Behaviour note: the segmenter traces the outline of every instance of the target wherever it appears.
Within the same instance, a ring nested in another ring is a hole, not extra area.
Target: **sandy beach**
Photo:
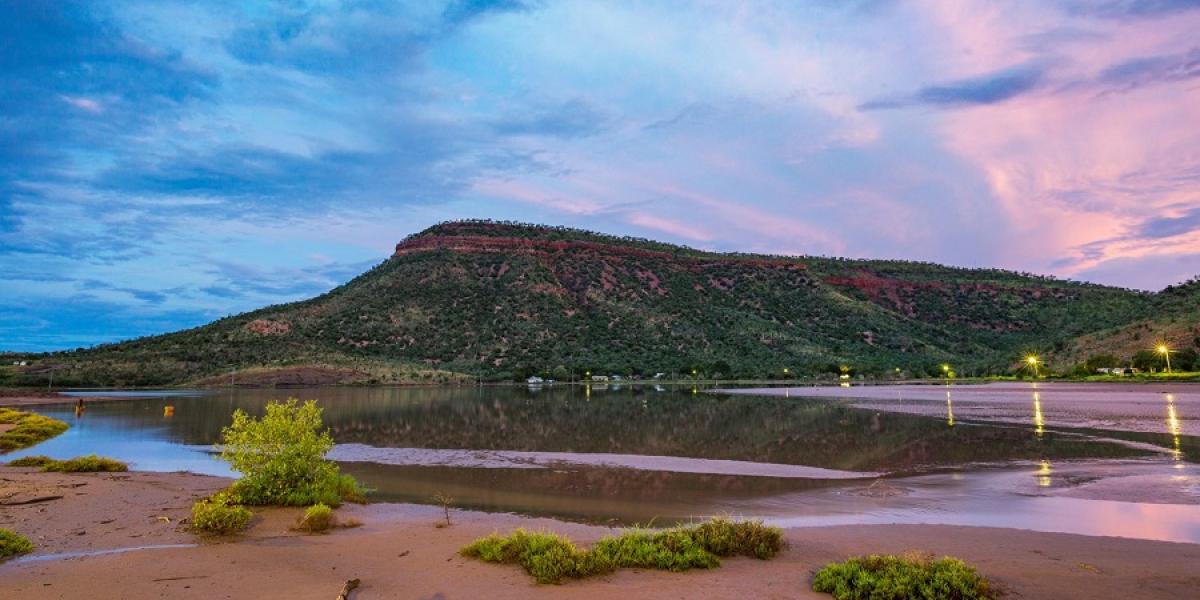
[[[348,505],[337,511],[342,518],[359,520],[363,526],[322,535],[303,535],[290,530],[299,509],[262,509],[247,533],[229,538],[204,538],[185,530],[191,502],[228,484],[228,480],[184,473],[53,474],[0,466],[0,525],[26,534],[38,546],[34,554],[0,564],[0,598],[334,598],[347,578],[363,581],[353,598],[829,598],[808,590],[812,574],[824,564],[853,554],[915,550],[958,556],[973,564],[1015,598],[1174,598],[1191,596],[1199,584],[1200,545],[1032,532],[1009,529],[920,525],[861,525],[786,529],[789,548],[774,560],[730,559],[720,569],[679,574],[632,570],[555,587],[535,584],[519,567],[487,564],[459,557],[456,550],[478,536],[519,527],[558,531],[586,544],[614,531],[610,528],[504,514],[454,510],[452,527],[435,528],[441,512],[435,507],[404,504]]]

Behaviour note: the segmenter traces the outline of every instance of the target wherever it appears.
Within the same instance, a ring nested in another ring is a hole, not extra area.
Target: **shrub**
[[[229,534],[238,532],[245,529],[253,515],[250,510],[235,503],[234,498],[224,491],[197,502],[193,505],[192,514],[192,528],[196,531],[219,534]]]
[[[332,509],[327,505],[319,503],[311,506],[307,509],[297,523],[297,529],[313,533],[317,533],[326,531],[335,525],[335,520]]]
[[[19,555],[28,553],[32,551],[34,547],[30,540],[24,536],[6,529],[0,528],[0,560]]]
[[[43,465],[43,471],[52,472],[82,473],[87,472],[124,472],[129,470],[127,464],[116,460],[91,454],[62,461],[50,460]]]
[[[783,547],[782,533],[778,528],[768,527],[757,521],[736,522],[729,519],[716,518],[699,525],[656,531],[633,529],[618,536],[602,538],[591,550],[578,549],[570,540],[554,534],[543,532],[530,533],[520,528],[506,537],[493,533],[466,546],[459,552],[464,556],[505,564],[521,564],[539,583],[559,583],[566,579],[573,579],[611,572],[620,568],[652,568],[676,572],[697,568],[711,569],[720,565],[720,556],[751,556],[765,559],[777,554]]]
[[[16,426],[0,435],[0,452],[6,452],[31,446],[60,434],[67,430],[68,426],[65,422],[42,415],[5,408],[0,408],[0,424],[10,424]]]
[[[830,593],[838,600],[897,600],[910,598],[971,600],[997,598],[986,579],[976,573],[975,569],[955,558],[945,557],[934,560],[931,554],[908,553],[902,556],[890,555],[873,555],[865,557],[853,557],[841,563],[830,564],[816,574],[813,583],[814,591]]]
[[[8,466],[17,467],[36,467],[40,468],[44,467],[48,464],[54,462],[54,460],[46,456],[40,455],[34,455],[13,460],[8,462]]]
[[[302,404],[294,398],[284,403],[270,402],[266,408],[266,414],[260,421],[239,410],[234,413],[232,424],[223,430],[223,446],[221,457],[243,476],[231,487],[244,503],[252,505],[281,505],[300,506],[321,503],[336,507],[343,501],[362,501],[364,491],[351,476],[340,474],[337,465],[324,457],[334,444],[328,432],[322,428],[321,409],[311,400]]]

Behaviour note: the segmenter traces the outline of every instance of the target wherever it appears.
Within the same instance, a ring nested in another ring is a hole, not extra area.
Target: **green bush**
[[[236,533],[245,529],[253,515],[251,511],[243,506],[237,505],[234,498],[224,491],[207,498],[193,504],[191,525],[194,530],[207,533],[224,534]]]
[[[297,524],[297,529],[314,533],[324,532],[336,525],[332,509],[327,505],[319,503],[308,508],[299,520]]]
[[[129,470],[127,464],[116,460],[91,454],[62,461],[50,460],[43,464],[43,471],[52,472],[82,473],[87,472],[124,472]]]
[[[569,539],[546,532],[528,532],[520,528],[506,537],[493,533],[466,546],[459,552],[464,556],[505,564],[521,564],[539,583],[553,583],[611,572],[621,568],[651,568],[677,572],[697,568],[710,569],[720,565],[720,557],[749,556],[766,559],[777,554],[783,547],[782,533],[778,528],[768,527],[757,521],[736,522],[729,519],[717,518],[699,525],[656,531],[635,529],[614,537],[604,537],[590,550],[579,549]]]
[[[890,555],[872,555],[865,557],[853,557],[841,563],[830,564],[817,573],[813,582],[813,590],[832,594],[838,600],[899,600],[911,598],[934,600],[965,600],[997,598],[986,579],[976,573],[975,569],[955,558],[945,557],[934,560],[932,555],[910,553],[902,556]]]
[[[13,460],[8,462],[8,466],[17,467],[35,467],[42,468],[55,461],[47,456],[39,455],[34,455]]]
[[[7,408],[0,408],[0,424],[10,424],[16,426],[0,435],[0,452],[6,452],[31,446],[60,434],[68,429],[68,425],[62,421],[41,415]]]
[[[284,403],[272,402],[267,405],[266,414],[260,421],[239,410],[234,413],[232,424],[223,430],[223,448],[220,456],[243,476],[232,486],[232,490],[245,504],[302,506],[320,503],[336,507],[343,501],[361,501],[365,492],[352,477],[340,474],[336,464],[324,458],[334,445],[328,431],[323,429],[321,418],[322,410],[311,400],[301,404],[294,398]]]
[[[28,553],[32,551],[34,547],[30,540],[24,536],[6,529],[0,528],[0,560],[19,555]]]

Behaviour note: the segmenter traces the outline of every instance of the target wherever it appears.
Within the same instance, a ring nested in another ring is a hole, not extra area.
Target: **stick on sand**
[[[335,600],[349,600],[349,596],[352,591],[359,586],[360,580],[356,578],[346,581],[341,591]]]

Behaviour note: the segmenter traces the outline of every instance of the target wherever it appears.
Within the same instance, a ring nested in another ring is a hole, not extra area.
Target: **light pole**
[[[1167,373],[1171,372],[1170,360],[1169,359],[1170,348],[1164,343],[1157,346],[1157,352],[1161,354],[1164,358],[1166,363],[1166,371]]]
[[[1033,370],[1035,378],[1039,378],[1039,371],[1038,369],[1040,361],[1036,355],[1030,355],[1026,357],[1026,362]]]

